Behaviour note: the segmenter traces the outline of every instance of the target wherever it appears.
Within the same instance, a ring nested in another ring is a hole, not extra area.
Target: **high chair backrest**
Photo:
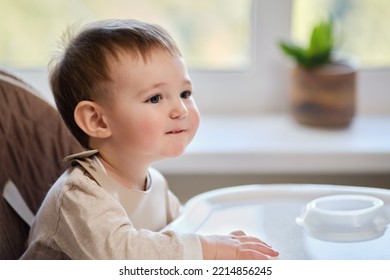
[[[36,90],[7,70],[0,69],[0,259],[18,259],[24,251],[29,231],[29,225],[20,217],[3,196],[5,185],[9,182],[14,183],[21,196],[31,211],[35,214],[50,187],[66,168],[67,164],[61,160],[67,155],[82,151],[81,147],[68,130],[59,115],[56,109],[37,96]]]

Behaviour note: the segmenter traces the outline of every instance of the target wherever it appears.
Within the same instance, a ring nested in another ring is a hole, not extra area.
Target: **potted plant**
[[[335,49],[335,40],[333,24],[333,20],[326,20],[319,23],[313,27],[309,43],[307,47],[302,47],[290,42],[283,41],[279,43],[280,49],[295,61],[296,66],[292,69],[291,74],[290,100],[293,115],[296,120],[301,123],[311,125],[327,127],[343,127],[348,126],[351,122],[355,113],[356,69],[344,61],[338,60],[334,57]]]

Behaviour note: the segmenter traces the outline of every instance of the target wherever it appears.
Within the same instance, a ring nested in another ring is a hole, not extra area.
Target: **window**
[[[349,57],[353,57],[361,68],[367,68],[390,67],[390,34],[389,30],[390,22],[390,6],[388,0],[318,0],[314,1],[308,0],[295,0],[294,5],[292,19],[292,37],[299,42],[307,42],[311,27],[321,19],[326,19],[331,14],[335,21],[335,25],[338,36],[338,47],[343,53]]]
[[[321,17],[313,11],[317,6],[324,5],[332,0],[303,1],[307,3],[315,2],[314,7],[308,7],[308,12],[299,6],[301,0],[205,0],[193,1],[171,0],[115,0],[109,1],[99,0],[41,1],[21,0],[2,1],[0,12],[0,66],[12,68],[29,81],[51,101],[51,96],[47,80],[46,66],[52,49],[52,45],[70,22],[77,20],[87,21],[93,18],[103,17],[97,7],[101,4],[110,4],[104,9],[105,17],[113,17],[114,10],[119,13],[118,17],[125,17],[124,13],[135,7],[140,10],[134,15],[141,15],[141,10],[145,20],[155,22],[164,26],[170,31],[178,42],[190,67],[190,73],[194,86],[194,95],[202,115],[213,114],[227,114],[231,115],[281,113],[288,113],[288,79],[291,62],[280,51],[277,46],[278,40],[300,37],[311,24],[304,16],[311,15],[310,21]],[[378,113],[389,114],[390,95],[388,93],[389,67],[380,67],[374,61],[372,67],[360,69],[358,84],[358,113]],[[388,38],[390,32],[380,31],[386,29],[390,17],[377,14],[375,28],[365,33],[379,33],[379,38]],[[347,3],[364,3],[364,10],[374,9],[379,4],[389,0],[376,0],[370,1],[352,0]],[[357,21],[356,28],[351,22],[353,37],[359,39],[366,24]],[[15,61],[24,57],[30,58],[40,57],[38,62],[24,64]],[[10,50],[21,46],[26,48],[16,52],[14,56],[2,54],[3,50]],[[49,41],[40,38],[36,30],[40,30],[52,34]],[[47,18],[60,22],[59,26],[55,27],[48,23]],[[36,52],[31,42],[37,38],[39,45]],[[194,5],[188,13],[184,12],[186,4]],[[373,57],[378,51],[367,52],[367,57]],[[26,41],[8,42],[10,37]],[[196,39],[188,39],[189,33],[194,33]],[[38,64],[42,65],[41,69],[32,68]],[[215,59],[218,53],[224,54],[220,58]],[[373,42],[373,39],[364,39],[365,42]],[[175,22],[175,18],[179,19],[180,25]],[[189,27],[193,23],[197,28]],[[205,21],[206,17],[213,21]],[[299,24],[297,19],[303,18]],[[215,44],[223,42],[219,47]],[[28,18],[27,24],[23,17]],[[213,31],[206,35],[206,31]],[[386,6],[380,10],[385,11]]]
[[[0,64],[21,67],[30,67],[34,68],[45,67],[50,59],[50,55],[64,30],[72,23],[80,24],[94,20],[112,18],[134,18],[163,25],[174,36],[182,51],[190,68],[213,70],[237,70],[247,69],[250,65],[250,28],[250,0],[202,0],[192,1],[170,0],[110,0],[86,0],[60,1],[42,0],[38,1],[24,0],[17,0],[13,1],[3,1],[0,11],[0,32],[1,36],[0,53]]]

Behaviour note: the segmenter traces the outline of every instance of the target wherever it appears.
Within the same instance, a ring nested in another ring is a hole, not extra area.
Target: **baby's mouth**
[[[165,134],[177,134],[181,133],[185,131],[184,129],[177,129],[170,131]]]

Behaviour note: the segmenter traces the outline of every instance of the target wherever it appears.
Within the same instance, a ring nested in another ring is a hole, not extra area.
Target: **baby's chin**
[[[186,149],[185,147],[184,149],[178,150],[176,150],[168,155],[167,158],[175,158],[179,157],[183,155]]]
[[[165,153],[161,159],[165,159],[176,158],[182,156],[186,150],[187,146],[186,144],[186,146],[176,147],[175,148]]]

